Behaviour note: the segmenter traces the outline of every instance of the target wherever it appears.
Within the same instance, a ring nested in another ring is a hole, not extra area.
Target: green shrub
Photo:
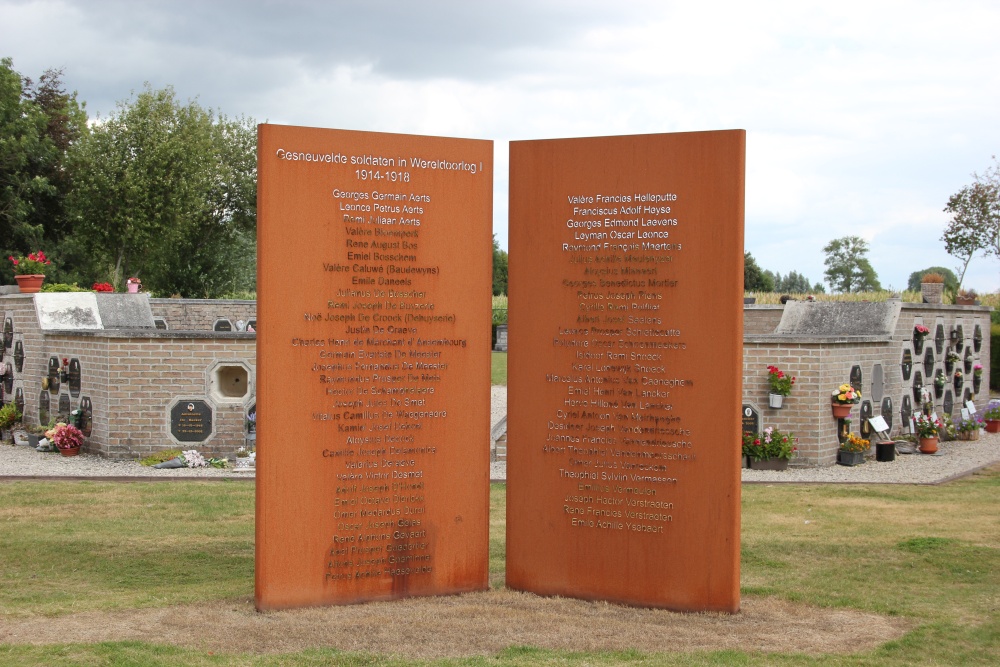
[[[180,449],[168,449],[153,454],[140,460],[141,465],[148,466],[152,466],[172,459],[183,455]]]
[[[62,283],[44,283],[41,289],[42,292],[89,292],[93,290],[81,287],[76,283],[70,284]]]
[[[994,391],[1000,391],[1000,346],[1000,324],[992,324],[990,330],[991,337],[990,360],[990,389]]]

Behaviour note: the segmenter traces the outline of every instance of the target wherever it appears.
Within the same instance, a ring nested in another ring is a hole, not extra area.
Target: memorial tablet
[[[213,412],[211,406],[203,400],[183,400],[172,406],[170,414],[170,423],[171,433],[179,442],[203,442],[211,436],[213,425]]]
[[[510,203],[508,460],[506,581],[510,588],[538,593],[684,610],[739,610],[740,442],[741,433],[742,293],[745,132],[713,132],[512,142],[510,150]]]
[[[753,404],[742,404],[742,413],[741,428],[743,432],[757,434],[761,433],[760,412]]]
[[[258,309],[257,426],[256,603],[259,610],[480,591],[488,587],[489,404],[491,293],[492,142],[486,141],[260,125],[258,139]]]

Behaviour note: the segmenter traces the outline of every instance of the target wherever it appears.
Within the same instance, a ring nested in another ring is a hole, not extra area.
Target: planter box
[[[782,471],[787,469],[789,463],[788,459],[772,458],[757,461],[751,460],[750,468],[754,470],[773,470]]]
[[[855,466],[864,463],[864,452],[849,452],[838,450],[837,461],[838,464],[846,466]]]

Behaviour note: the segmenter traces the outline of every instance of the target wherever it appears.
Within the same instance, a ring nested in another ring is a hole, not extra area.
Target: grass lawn
[[[155,633],[145,641],[47,645],[0,643],[0,665],[319,665],[430,664],[453,665],[792,665],[811,666],[999,665],[1000,657],[1000,468],[942,486],[794,485],[751,485],[743,488],[742,585],[744,601],[769,597],[822,607],[866,611],[912,619],[915,627],[901,638],[870,650],[847,654],[809,655],[727,650],[680,653],[574,652],[514,646],[488,658],[459,658],[426,662],[321,649],[273,655],[215,654],[157,643]],[[67,614],[244,600],[253,594],[253,484],[244,483],[114,483],[26,481],[0,484],[0,633],[5,620],[32,619],[48,624]],[[502,587],[504,567],[505,485],[491,486],[490,580],[493,587]]]
[[[491,385],[507,385],[507,353],[503,352],[491,352]]]

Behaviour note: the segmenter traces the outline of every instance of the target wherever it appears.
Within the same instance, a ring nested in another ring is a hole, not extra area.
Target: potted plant
[[[777,367],[773,365],[767,366],[768,374],[768,380],[770,388],[769,399],[769,407],[776,409],[780,409],[783,404],[783,398],[789,395],[795,382],[796,378],[785,373]]]
[[[6,442],[10,442],[12,437],[11,430],[21,419],[21,414],[14,403],[8,403],[0,407],[0,430],[3,434],[0,434],[0,439]]]
[[[917,434],[919,438],[919,448],[922,453],[931,454],[938,452],[938,437],[943,426],[940,420],[932,419],[928,416],[921,413],[916,416],[915,421]]]
[[[980,391],[983,373],[983,365],[977,362],[973,367],[973,389],[976,394]]]
[[[855,435],[852,431],[841,445],[838,454],[837,463],[846,466],[855,466],[863,463],[865,454],[870,448],[870,441]]]
[[[16,257],[8,256],[14,267],[15,277],[21,293],[36,293],[40,291],[47,268],[51,263],[42,250],[23,256]]]
[[[982,425],[982,422],[973,417],[969,419],[964,420],[956,427],[957,437],[960,440],[979,440],[979,431]]]
[[[95,282],[92,286],[92,290],[99,293],[112,293],[115,291],[113,286],[107,282],[101,282],[99,283]]]
[[[944,284],[944,278],[940,273],[932,272],[923,275],[921,279],[921,292],[924,303],[931,303],[938,304],[942,303],[942,296]]]
[[[955,366],[961,359],[959,355],[952,351],[949,351],[946,357],[945,364],[947,373],[951,373]]]
[[[255,463],[255,450],[251,448],[241,447],[236,451],[235,456],[236,456],[235,469],[242,470],[253,468]]]
[[[989,433],[1000,433],[1000,404],[994,404],[984,413],[983,418],[985,422],[985,430]]]
[[[134,276],[127,279],[127,293],[138,293],[141,289],[142,285],[141,281],[138,277]]]
[[[832,409],[834,418],[845,418],[850,415],[851,407],[861,401],[861,392],[853,387],[849,384],[842,384],[832,395]]]
[[[52,429],[46,432],[46,436],[55,446],[62,456],[78,456],[84,440],[84,434],[75,426],[60,422]]]
[[[755,436],[750,443],[748,453],[751,468],[757,470],[786,470],[789,460],[797,449],[794,434],[790,433],[783,433],[772,427],[767,427],[760,436]]]
[[[978,305],[977,298],[978,300],[978,295],[974,289],[966,290],[961,288],[956,295],[955,302],[958,305],[963,305],[967,306]]]
[[[953,377],[953,382],[956,393],[959,393],[963,385],[964,379],[962,370],[956,370]]]

